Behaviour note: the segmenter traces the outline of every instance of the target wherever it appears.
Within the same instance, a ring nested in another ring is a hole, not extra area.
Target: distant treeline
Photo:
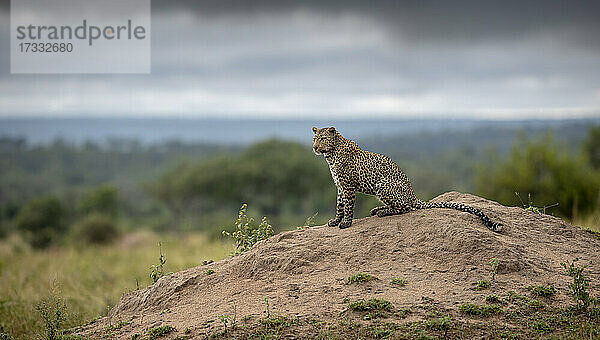
[[[91,242],[105,240],[101,230],[120,230],[146,227],[168,229],[203,229],[218,230],[234,216],[242,203],[248,203],[251,212],[271,218],[277,228],[303,224],[306,218],[318,212],[316,223],[325,221],[333,211],[336,192],[324,159],[313,154],[308,145],[274,139],[239,148],[214,145],[171,142],[152,146],[144,146],[134,141],[116,140],[102,146],[92,143],[76,146],[59,141],[43,146],[29,146],[23,139],[0,139],[0,235],[13,231],[24,232],[34,244],[42,247],[74,236]],[[583,133],[563,134],[554,138],[551,134],[530,134],[514,130],[458,132],[365,139],[358,142],[366,149],[387,154],[401,166],[412,180],[416,191],[421,198],[427,199],[449,190],[468,191],[511,205],[533,205],[541,207],[559,204],[548,212],[569,218],[597,213],[600,193],[600,126]],[[365,216],[374,199],[360,196],[356,217]]]

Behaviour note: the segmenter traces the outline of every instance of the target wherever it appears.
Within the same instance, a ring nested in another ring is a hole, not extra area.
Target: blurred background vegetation
[[[258,219],[266,215],[276,231],[306,225],[309,216],[312,224],[323,224],[333,213],[336,192],[325,161],[311,152],[309,139],[303,143],[279,139],[266,139],[249,145],[196,143],[167,141],[148,145],[129,140],[92,141],[77,144],[59,140],[46,144],[29,144],[24,138],[1,138],[0,144],[0,333],[25,338],[43,327],[35,307],[50,296],[64,301],[69,316],[63,326],[74,326],[106,313],[107,308],[115,304],[122,293],[152,284],[149,268],[158,262],[160,240],[166,259],[166,272],[178,271],[227,256],[234,246],[222,237],[221,230],[230,228],[240,206],[247,202],[250,215]],[[357,141],[365,149],[386,154],[393,158],[409,176],[419,197],[429,199],[449,190],[469,192],[512,206],[535,206],[584,228],[600,231],[600,126],[566,125],[555,128],[530,131],[518,127],[497,129],[492,126],[461,130],[447,130],[364,137]],[[355,217],[364,217],[376,202],[374,198],[360,195]]]
[[[65,245],[74,240],[95,243],[110,242],[120,234],[142,229],[158,231],[202,231],[215,238],[236,213],[242,203],[248,203],[251,214],[268,216],[275,228],[281,230],[299,225],[316,213],[315,223],[322,223],[333,213],[335,192],[326,163],[310,151],[310,137],[304,143],[279,139],[267,139],[249,145],[200,143],[168,141],[146,145],[133,140],[111,140],[104,142],[69,143],[59,140],[46,144],[28,144],[24,138],[1,138],[0,147],[0,238],[15,232],[36,248]],[[412,179],[417,195],[426,200],[450,190],[469,192],[509,205],[555,206],[546,212],[574,221],[588,218],[598,212],[600,153],[600,126],[566,124],[562,127],[529,131],[517,127],[497,129],[492,126],[461,130],[433,131],[366,137],[357,140],[364,149],[390,155]],[[375,199],[361,195],[355,217],[364,217]]]

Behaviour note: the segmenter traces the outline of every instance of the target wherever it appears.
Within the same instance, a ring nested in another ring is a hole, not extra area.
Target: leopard
[[[331,227],[338,226],[341,230],[352,226],[355,201],[357,192],[377,197],[385,205],[376,207],[370,210],[370,215],[381,217],[404,214],[419,209],[448,208],[469,213],[478,217],[488,229],[494,232],[501,232],[504,226],[500,223],[493,221],[481,210],[461,203],[447,202],[426,202],[418,199],[407,176],[392,159],[384,155],[361,149],[357,143],[344,137],[333,127],[326,127],[322,128],[312,127],[313,135],[313,150],[316,155],[323,155],[328,165],[332,178],[337,190],[335,217],[326,224]]]

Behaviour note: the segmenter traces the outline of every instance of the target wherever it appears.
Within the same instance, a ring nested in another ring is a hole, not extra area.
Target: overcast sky
[[[301,117],[340,118],[396,117],[401,118],[434,118],[441,117],[498,119],[600,117],[600,6],[590,1],[357,1],[307,1],[297,2],[281,0],[237,1],[182,1],[152,0],[152,73],[148,75],[10,75],[8,0],[0,0],[0,117],[47,116],[135,116],[296,118]]]

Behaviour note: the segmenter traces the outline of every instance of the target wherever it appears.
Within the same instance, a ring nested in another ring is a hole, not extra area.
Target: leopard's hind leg
[[[386,181],[378,184],[376,190],[376,197],[385,204],[385,206],[381,206],[374,208],[370,211],[371,216],[376,215],[379,217],[402,214],[413,210],[413,207],[405,202],[404,197],[403,187],[396,183],[390,183]]]
[[[388,206],[379,206],[370,210],[370,216],[374,216],[377,215],[378,211],[385,209],[391,208]]]

